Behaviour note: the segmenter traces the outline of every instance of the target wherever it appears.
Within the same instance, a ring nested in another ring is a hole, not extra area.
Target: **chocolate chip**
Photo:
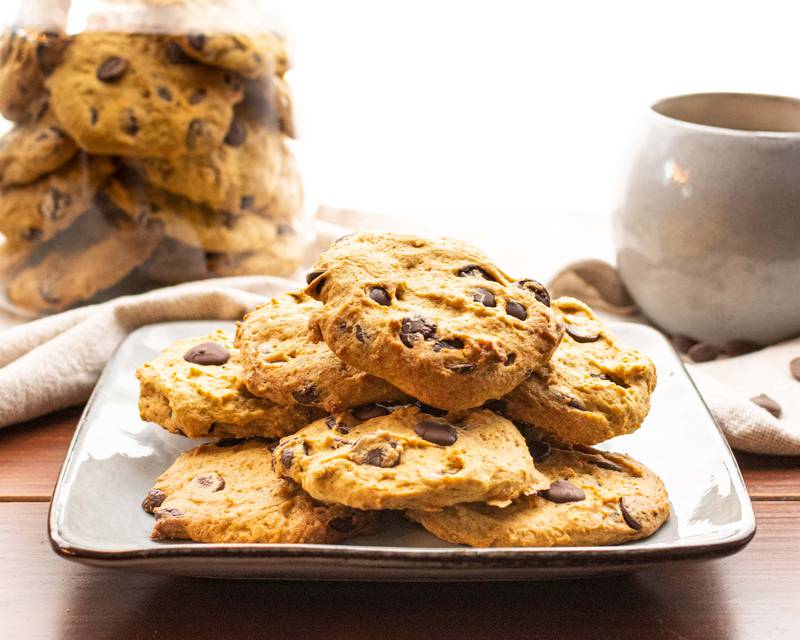
[[[350,428],[347,424],[338,422],[333,416],[329,416],[326,420],[326,425],[329,429],[334,430],[344,435],[348,434],[350,432]]]
[[[310,383],[305,386],[292,392],[292,396],[298,404],[310,405],[319,402],[321,395],[317,386],[312,383]]]
[[[760,394],[760,395],[750,398],[751,402],[766,410],[776,418],[780,418],[782,412],[782,408],[776,401],[765,394]]]
[[[538,301],[546,306],[550,307],[551,299],[549,293],[545,286],[533,279],[522,279],[516,283],[517,286],[532,292],[537,300]]]
[[[188,103],[191,105],[196,105],[205,100],[207,94],[204,89],[199,89],[192,94],[188,99]]]
[[[195,65],[199,64],[198,62],[186,54],[180,46],[175,42],[171,41],[167,43],[165,51],[166,57],[169,62],[182,65]]]
[[[698,341],[688,336],[681,334],[675,334],[670,340],[675,350],[682,354],[687,353],[690,348],[698,342]]]
[[[226,348],[215,342],[206,342],[195,346],[188,350],[183,356],[184,360],[194,364],[203,365],[211,365],[218,366],[223,365],[229,360],[230,355]]]
[[[371,287],[369,294],[370,299],[382,306],[390,306],[391,300],[389,293],[384,288],[380,287]]]
[[[642,526],[633,516],[628,509],[625,503],[625,498],[620,498],[619,505],[620,510],[624,520],[629,527],[635,530],[641,530]]]
[[[692,361],[699,363],[715,360],[719,356],[720,351],[717,347],[709,343],[703,342],[698,342],[688,349],[687,354]]]
[[[399,337],[402,343],[409,348],[413,348],[415,340],[427,340],[432,339],[435,335],[437,325],[420,316],[414,317],[406,317],[402,319],[400,333]]]
[[[71,198],[70,194],[65,193],[54,187],[50,187],[44,193],[38,207],[39,213],[46,219],[55,221],[64,216],[71,203]]]
[[[354,328],[355,337],[359,342],[364,343],[366,338],[365,334],[363,330],[359,324],[356,324]]]
[[[342,533],[348,533],[354,530],[356,524],[354,518],[350,517],[341,517],[332,519],[328,522],[328,526],[335,531]]]
[[[109,83],[120,79],[125,73],[128,67],[128,63],[126,59],[118,56],[112,56],[105,59],[99,66],[96,72],[97,79],[103,82]]]
[[[136,135],[140,130],[137,117],[132,109],[127,109],[123,117],[123,121],[121,126],[123,131],[129,135]]]
[[[180,517],[185,514],[177,508],[166,508],[164,509],[159,509],[155,514],[156,520],[168,517]]]
[[[157,88],[157,93],[159,97],[168,102],[172,100],[172,93],[168,87],[162,85]]]
[[[790,361],[789,366],[790,372],[794,378],[800,381],[800,357],[796,357]]]
[[[434,343],[433,348],[434,352],[438,352],[444,349],[452,349],[459,350],[464,348],[464,342],[460,339],[454,338],[452,339],[446,339],[438,340]]]
[[[372,466],[381,467],[387,467],[396,466],[396,464],[388,464],[388,459],[385,450],[381,448],[374,448],[367,452],[362,463]]]
[[[216,474],[203,474],[195,477],[194,481],[199,485],[204,488],[210,489],[211,492],[216,492],[224,489],[226,484],[224,479],[220,476]]]
[[[473,296],[474,301],[482,304],[486,307],[492,308],[496,307],[496,300],[494,294],[490,291],[484,288],[477,288]]]
[[[252,195],[243,195],[240,199],[240,210],[247,210],[253,207],[256,198]]]
[[[415,399],[414,404],[419,408],[420,412],[437,417],[441,417],[446,415],[448,411],[431,406],[421,402]]]
[[[579,343],[588,343],[597,341],[600,337],[600,332],[595,328],[578,326],[567,324],[565,326],[566,333],[574,340]]]
[[[445,363],[444,367],[449,370],[459,374],[466,374],[471,372],[475,370],[476,365],[471,363]]]
[[[155,508],[160,507],[166,498],[166,494],[162,491],[157,489],[153,489],[148,492],[141,505],[144,510],[149,513],[154,513]]]
[[[625,470],[615,463],[609,460],[602,457],[598,457],[590,460],[591,463],[600,468],[617,472],[622,472]]]
[[[417,424],[414,428],[415,433],[423,439],[437,445],[444,446],[450,446],[456,442],[458,435],[456,429],[449,424],[427,420],[423,420]]]
[[[187,36],[187,41],[190,46],[194,49],[201,52],[204,48],[206,43],[206,36],[203,34],[191,34]]]
[[[197,118],[191,120],[187,128],[186,139],[186,146],[188,150],[192,151],[196,149],[200,140],[206,136],[206,128],[204,120]]]
[[[281,452],[280,460],[282,466],[286,469],[291,468],[294,458],[294,454],[292,449],[286,448]]]
[[[486,269],[478,265],[470,264],[460,268],[457,272],[457,276],[462,277],[475,277],[482,278],[489,281],[497,281]]]
[[[351,412],[354,418],[361,420],[369,420],[376,417],[387,415],[391,412],[387,408],[382,405],[375,403],[371,403],[358,406],[352,409]]]
[[[566,480],[557,480],[551,484],[548,489],[539,491],[538,495],[551,502],[556,503],[564,503],[581,501],[585,499],[585,492],[579,487]]]
[[[246,141],[247,133],[243,125],[238,119],[234,118],[228,131],[224,139],[225,144],[234,147],[241,146]]]
[[[97,108],[91,106],[90,111],[90,124],[94,126],[97,122],[99,117],[99,114]]]
[[[526,320],[528,316],[527,312],[524,306],[514,301],[506,301],[506,310],[507,314],[512,316],[520,320]]]

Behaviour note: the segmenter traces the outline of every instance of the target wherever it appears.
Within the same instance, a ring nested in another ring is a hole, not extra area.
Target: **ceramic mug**
[[[645,134],[632,163],[621,207],[613,214],[618,265],[622,279],[645,314],[669,333],[682,334],[721,346],[732,340],[747,340],[765,345],[800,334],[800,100],[768,95],[713,93],[678,96],[661,100],[651,107]]]

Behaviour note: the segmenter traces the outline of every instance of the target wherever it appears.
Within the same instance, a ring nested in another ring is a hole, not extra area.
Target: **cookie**
[[[105,157],[90,157],[81,153],[61,168],[29,184],[0,189],[0,232],[4,233],[12,243],[35,242],[45,242],[70,225],[89,209],[98,190],[115,169],[112,159]]]
[[[566,442],[591,445],[637,430],[649,411],[651,394],[656,386],[656,371],[651,361],[636,350],[621,343],[597,317],[587,305],[573,298],[562,297],[552,301],[552,309],[566,328],[565,336],[549,363],[535,370],[531,376],[492,407],[513,420],[532,424],[550,431]]]
[[[379,514],[317,503],[292,483],[278,478],[272,469],[272,455],[267,441],[255,440],[203,445],[183,453],[155,482],[154,486],[145,496],[142,507],[157,518],[150,537],[155,540],[180,539],[214,543],[335,543],[357,535],[372,533],[377,529]]]
[[[303,191],[297,164],[280,131],[270,129],[242,118],[237,118],[231,128],[232,135],[227,135],[224,144],[207,155],[185,155],[173,158],[152,158],[130,161],[129,165],[135,169],[151,184],[205,206],[235,214],[256,213],[266,217],[287,218],[296,214],[303,206]]]
[[[254,78],[274,75],[283,76],[289,68],[290,63],[284,40],[276,34],[269,33],[259,34],[202,34],[196,33],[174,38],[187,56],[201,63],[233,71],[247,78]]]
[[[73,140],[62,129],[47,107],[38,117],[23,125],[17,125],[0,138],[0,187],[27,184],[50,172],[57,170],[75,156],[77,147]]]
[[[233,347],[233,337],[224,331],[220,330],[207,336],[178,340],[153,360],[141,366],[136,373],[140,383],[139,411],[143,420],[153,422],[172,432],[191,437],[240,438],[254,436],[278,437],[293,433],[320,416],[321,412],[306,407],[277,405],[269,400],[253,397],[244,386],[239,351]]]
[[[161,233],[184,244],[215,252],[232,252],[237,253],[255,251],[273,244],[279,235],[279,222],[253,214],[247,214],[236,216],[225,211],[213,210],[145,183],[128,181],[114,178],[103,192],[103,206],[112,206],[140,225]]]
[[[166,36],[114,33],[85,32],[75,36],[62,61],[47,81],[51,96],[51,106],[61,124],[82,148],[92,153],[139,157],[173,157],[186,154],[206,155],[220,147],[231,126],[234,105],[243,98],[242,81],[235,74],[195,63],[184,55],[179,47]]]
[[[47,93],[44,83],[61,59],[64,50],[69,41],[67,37],[62,34],[51,32],[37,32],[20,29],[11,29],[4,32],[0,38],[0,110],[5,118],[18,123],[24,123],[37,117],[47,103]]]
[[[275,462],[277,474],[295,479],[312,497],[327,503],[336,503],[360,509],[406,509],[433,510],[462,502],[485,501],[500,504],[549,485],[535,468],[523,438],[511,422],[487,410],[474,410],[446,415],[427,413],[417,406],[390,407],[379,403],[328,416],[283,439],[275,449]]]
[[[93,209],[80,217],[72,226],[49,243],[39,246],[27,264],[7,281],[7,294],[10,300],[21,307],[42,312],[57,311],[101,298],[104,292],[118,283],[147,259],[157,243],[157,237],[143,231],[133,225],[107,219],[97,210]]]
[[[319,407],[330,412],[375,402],[404,400],[406,396],[391,384],[347,365],[336,357],[323,342],[311,342],[308,333],[308,322],[312,312],[322,305],[300,291],[276,297],[246,315],[237,327],[236,344],[240,350],[246,386],[255,395],[267,398],[281,404],[300,404]]]
[[[541,462],[537,462],[537,469],[547,477],[549,486],[536,494],[522,497],[503,509],[485,504],[461,504],[438,512],[412,511],[408,515],[442,540],[479,547],[578,546],[618,544],[651,536],[668,518],[670,510],[667,492],[660,478],[644,466],[628,456],[586,449],[548,448],[549,452]]]
[[[347,363],[388,381],[410,395],[438,408],[457,410],[478,406],[488,399],[500,397],[521,383],[531,371],[546,363],[559,343],[562,331],[549,307],[546,289],[532,280],[514,282],[475,248],[452,239],[426,240],[415,236],[383,233],[356,233],[333,244],[319,259],[309,277],[308,293],[325,304],[311,316],[310,327],[316,338],[322,338],[335,354]]]

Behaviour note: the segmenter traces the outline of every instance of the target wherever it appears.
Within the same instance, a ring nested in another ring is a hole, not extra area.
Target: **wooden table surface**
[[[401,584],[232,582],[123,573],[81,566],[54,555],[47,540],[46,519],[50,494],[80,411],[74,409],[0,431],[0,638],[192,638],[264,637],[275,638],[521,638],[753,638],[800,638],[800,458],[769,458],[744,454],[737,455],[756,509],[758,531],[752,543],[735,556],[711,561],[684,563],[619,577],[536,583],[440,584]]]

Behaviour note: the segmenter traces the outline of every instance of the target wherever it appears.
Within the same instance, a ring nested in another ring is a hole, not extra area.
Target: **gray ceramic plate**
[[[659,381],[649,416],[640,431],[607,443],[608,449],[631,454],[663,476],[670,495],[673,515],[663,528],[650,539],[615,547],[474,549],[446,544],[398,517],[397,522],[384,533],[335,545],[155,543],[148,539],[153,519],[140,508],[140,502],[156,477],[184,450],[198,444],[140,420],[137,410],[138,385],[133,371],[178,337],[201,335],[221,325],[217,322],[177,322],[151,325],[137,330],[122,343],[102,376],[78,426],[53,497],[49,522],[52,546],[61,556],[89,564],[163,573],[240,578],[378,580],[493,580],[558,578],[621,572],[681,559],[714,557],[731,553],[745,545],[755,533],[755,519],[738,467],[727,445],[674,352],[661,335],[648,327],[624,323],[612,324],[615,333],[650,356],[658,367]]]

